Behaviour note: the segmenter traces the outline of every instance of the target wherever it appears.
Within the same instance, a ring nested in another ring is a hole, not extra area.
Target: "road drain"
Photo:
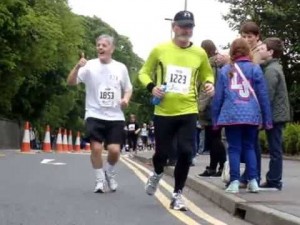
[[[244,220],[246,215],[246,210],[240,208],[236,208],[235,211],[234,215],[239,218]]]

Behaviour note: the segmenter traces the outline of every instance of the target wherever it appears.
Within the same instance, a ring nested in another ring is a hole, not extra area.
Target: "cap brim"
[[[180,21],[176,21],[176,23],[178,26],[185,27],[194,27],[195,26],[194,21],[188,20],[182,20]]]

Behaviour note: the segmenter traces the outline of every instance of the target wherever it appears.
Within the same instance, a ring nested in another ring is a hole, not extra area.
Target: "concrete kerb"
[[[299,225],[300,223],[300,218],[290,214],[274,209],[265,206],[263,205],[247,203],[246,201],[245,203],[242,203],[237,206],[238,208],[246,213],[244,219],[254,224],[261,224],[263,220],[263,225]]]
[[[188,176],[186,183],[187,187],[188,187],[210,200],[228,212],[238,217],[254,224],[261,225],[263,220],[263,224],[268,225],[300,225],[300,218],[284,212],[264,206],[264,205],[252,203],[245,200],[234,195],[227,194],[222,190],[218,187],[208,182],[201,180],[196,179],[192,176]],[[134,155],[134,157],[143,163],[148,164],[152,164],[152,160],[153,159],[137,155]],[[174,173],[174,167],[166,167],[164,173],[172,177]]]

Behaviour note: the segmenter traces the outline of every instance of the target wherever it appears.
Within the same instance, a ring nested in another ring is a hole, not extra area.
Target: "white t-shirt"
[[[77,83],[84,83],[86,91],[85,104],[85,119],[91,117],[106,120],[112,121],[121,120],[125,120],[124,114],[121,108],[120,103],[123,93],[132,90],[132,86],[126,66],[123,63],[113,60],[108,64],[102,64],[98,58],[87,61],[84,67],[80,68],[78,72]]]
[[[148,129],[143,127],[142,129],[141,127],[141,136],[148,136]]]

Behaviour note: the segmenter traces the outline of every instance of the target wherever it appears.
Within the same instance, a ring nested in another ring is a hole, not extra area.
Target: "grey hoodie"
[[[284,74],[282,68],[282,67],[278,59],[272,59],[264,62],[261,66],[262,66],[267,83],[269,92],[269,97],[271,105],[272,112],[273,118],[273,122],[276,123],[282,122],[286,122],[290,121],[290,105],[288,97],[288,93]]]

